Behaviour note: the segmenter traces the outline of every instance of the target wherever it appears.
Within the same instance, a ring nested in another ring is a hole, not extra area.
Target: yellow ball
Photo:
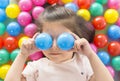
[[[5,79],[7,73],[10,68],[10,65],[8,64],[4,64],[6,65],[2,65],[0,68],[0,77],[1,79]]]
[[[68,3],[73,2],[73,0],[61,0],[64,4]]]
[[[8,5],[6,9],[6,13],[8,17],[13,19],[14,18],[15,18],[19,15],[20,11],[20,9],[18,5],[14,4],[9,4],[11,5]]]
[[[23,41],[29,39],[29,37],[25,36],[23,37],[21,37],[18,42],[19,49],[21,46]]]
[[[90,12],[86,9],[81,9],[77,11],[77,15],[82,17],[87,21],[89,21],[91,17],[90,14]]]
[[[119,12],[118,14],[117,10],[113,9],[109,9],[105,11],[104,17],[107,23],[113,24],[114,23],[118,20],[119,16]]]

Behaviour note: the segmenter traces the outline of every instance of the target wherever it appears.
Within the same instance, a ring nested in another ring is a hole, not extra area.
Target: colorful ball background
[[[90,44],[92,49],[93,49],[109,71],[116,81],[120,81],[120,55],[120,0],[21,0],[18,2],[15,1],[17,0],[0,0],[0,81],[3,81],[11,65],[18,54],[22,43],[25,40],[32,37],[37,31],[37,27],[34,23],[34,20],[36,20],[41,12],[43,12],[46,7],[55,3],[62,5],[63,5],[67,8],[68,8],[72,10],[79,16],[83,17],[86,21],[91,22],[95,30],[95,35],[93,43]],[[28,58],[28,62],[30,60],[37,60],[43,57],[43,55],[41,51],[33,54]],[[13,25],[12,26],[9,24],[13,23]]]

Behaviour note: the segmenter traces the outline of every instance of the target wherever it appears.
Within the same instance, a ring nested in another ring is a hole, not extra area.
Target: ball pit
[[[110,61],[106,62],[103,61],[104,64],[107,65],[106,67],[110,72],[113,77],[114,77],[118,74],[115,74],[115,73],[120,71],[120,65],[119,63],[120,59],[119,55],[120,55],[120,31],[120,7],[120,0],[32,0],[26,1],[28,0],[19,0],[21,1],[17,4],[9,4],[9,0],[0,0],[0,44],[0,50],[4,50],[5,51],[7,55],[0,54],[0,56],[3,56],[2,59],[5,57],[7,58],[2,63],[0,58],[0,81],[3,81],[6,74],[10,66],[11,65],[5,64],[8,63],[10,59],[11,60],[14,61],[14,60],[17,55],[17,53],[14,53],[15,50],[21,47],[23,40],[27,40],[27,39],[32,37],[37,31],[36,30],[36,26],[34,25],[31,26],[31,24],[34,24],[34,20],[36,20],[37,19],[39,14],[43,12],[47,4],[52,5],[53,5],[56,3],[63,5],[67,8],[71,9],[79,16],[81,16],[86,20],[90,22],[91,22],[95,29],[96,33],[93,43],[94,44],[90,44],[93,50],[97,53],[103,51],[110,55]],[[13,22],[17,22],[20,26],[21,30],[18,30],[13,33],[15,34],[11,34],[6,31],[8,25]],[[30,60],[37,60],[41,58],[42,57],[41,52],[37,52],[39,53],[32,54],[30,57]],[[108,57],[104,57],[104,59],[102,56],[99,58],[107,60],[105,59]],[[22,34],[24,35],[20,37],[18,36]],[[8,58],[10,54],[11,54],[11,56],[12,57]],[[12,36],[16,36],[14,37],[10,37],[10,35]],[[2,48],[6,48],[6,50],[4,49]],[[13,57],[12,54],[12,52],[13,53]],[[7,69],[4,68],[7,67]],[[4,45],[2,44],[5,43]],[[17,35],[16,33],[17,31]],[[2,76],[1,74],[2,72]]]

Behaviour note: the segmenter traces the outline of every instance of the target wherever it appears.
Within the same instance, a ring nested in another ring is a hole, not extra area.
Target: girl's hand
[[[27,57],[31,54],[35,53],[36,52],[41,50],[36,47],[34,42],[36,41],[34,41],[36,37],[39,33],[37,33],[33,36],[34,37],[23,41],[21,46],[20,49],[20,53],[25,56]]]
[[[79,38],[76,34],[72,33],[72,34],[74,37],[75,38],[74,49],[76,52],[79,52],[86,55],[87,57],[92,56],[90,55],[94,52],[91,47],[88,41],[84,38]]]

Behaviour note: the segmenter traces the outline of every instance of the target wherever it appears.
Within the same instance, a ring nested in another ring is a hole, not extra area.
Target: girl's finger
[[[34,39],[41,33],[37,32],[38,33],[34,33],[36,34],[31,38]]]
[[[77,40],[81,39],[80,38],[80,37],[75,34],[71,32],[69,33]]]

